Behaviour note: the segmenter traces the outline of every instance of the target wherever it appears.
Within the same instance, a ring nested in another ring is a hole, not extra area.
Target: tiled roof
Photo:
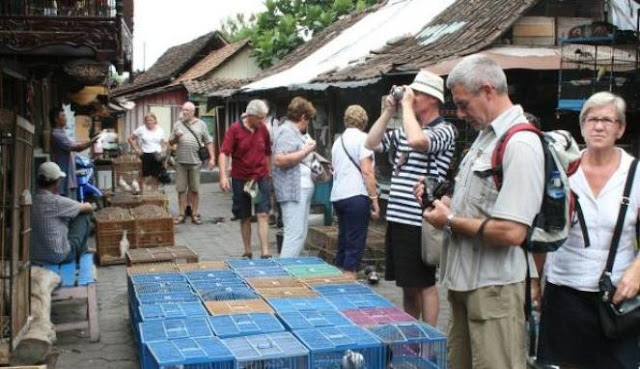
[[[175,80],[173,84],[177,84],[186,81],[199,79],[216,68],[248,44],[249,40],[245,39],[232,44],[227,45],[219,49],[213,51]]]
[[[410,37],[397,41],[381,50],[373,51],[371,56],[364,63],[319,76],[316,80],[322,82],[356,80],[366,79],[380,76],[392,72],[416,72],[420,69],[441,61],[478,52],[490,46],[502,36],[537,0],[458,0],[439,15],[414,37]]]
[[[246,84],[251,82],[252,79],[221,78],[212,78],[207,80],[195,80],[185,81],[182,83],[188,91],[190,93],[194,93],[207,95],[220,90],[225,90],[236,89]]]
[[[199,37],[189,42],[169,48],[146,72],[136,78],[133,83],[125,85],[117,89],[111,91],[111,96],[116,96],[121,95],[154,85],[167,82],[171,78],[176,76],[197,61],[195,59],[201,52],[208,52],[207,46],[216,49],[225,46],[227,43],[222,35],[218,32],[214,31]]]

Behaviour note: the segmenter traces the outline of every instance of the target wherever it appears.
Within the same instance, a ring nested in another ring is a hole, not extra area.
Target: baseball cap
[[[418,91],[429,95],[437,99],[442,103],[444,103],[444,80],[439,76],[431,72],[425,70],[421,70],[416,76],[414,80],[409,87],[416,91]]]
[[[43,176],[46,180],[53,181],[62,178],[66,177],[66,175],[55,162],[48,162],[42,163],[38,169],[38,176]]]

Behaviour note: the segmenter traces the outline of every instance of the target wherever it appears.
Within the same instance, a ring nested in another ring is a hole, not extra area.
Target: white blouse
[[[599,279],[605,267],[613,233],[619,212],[624,187],[628,171],[633,157],[622,150],[618,149],[622,155],[619,167],[605,185],[597,197],[593,195],[581,167],[568,179],[572,190],[578,195],[581,208],[583,212],[590,242],[590,246],[585,249],[583,234],[579,223],[575,220],[567,240],[556,252],[548,253],[545,271],[548,281],[557,285],[570,287],[577,290],[591,292],[597,292]],[[636,224],[638,217],[638,208],[640,204],[640,166],[636,172],[630,194],[630,203],[626,213],[623,229],[613,267],[612,279],[615,284],[634,260],[637,254],[636,243]]]

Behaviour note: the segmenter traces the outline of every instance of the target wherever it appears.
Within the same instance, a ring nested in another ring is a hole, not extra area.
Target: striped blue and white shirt
[[[394,166],[391,178],[391,183],[386,216],[388,221],[415,226],[422,226],[422,208],[414,196],[413,187],[420,177],[430,176],[445,180],[455,151],[455,140],[457,136],[457,130],[451,123],[445,122],[444,118],[438,117],[426,126],[422,127],[422,131],[430,140],[429,150],[425,151],[416,151],[409,146],[404,132],[401,128],[387,131],[381,143],[382,152],[388,152],[392,144],[395,148],[395,155],[393,159]]]

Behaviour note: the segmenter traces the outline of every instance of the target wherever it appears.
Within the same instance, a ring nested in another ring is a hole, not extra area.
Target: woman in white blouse
[[[164,131],[157,123],[157,118],[155,114],[151,112],[144,115],[144,125],[138,127],[127,140],[131,146],[141,158],[142,162],[142,174],[145,179],[145,183],[157,189],[158,185],[158,178],[162,167],[161,154],[166,146],[166,141]]]
[[[542,363],[578,368],[638,368],[640,357],[638,338],[616,340],[606,339],[600,326],[597,307],[598,301],[598,282],[605,266],[619,210],[626,179],[633,157],[615,145],[625,132],[626,125],[625,114],[626,105],[623,99],[608,92],[601,92],[593,95],[586,101],[580,114],[580,129],[587,147],[582,154],[580,168],[569,178],[571,189],[576,193],[583,213],[588,237],[584,237],[580,224],[575,223],[566,242],[558,251],[547,254],[545,270],[547,280],[541,306],[540,335],[538,345],[538,361]],[[636,247],[636,226],[640,204],[640,171],[636,171],[620,240],[613,265],[612,280],[617,290],[612,302],[617,303],[637,296],[640,286],[640,261]]]

